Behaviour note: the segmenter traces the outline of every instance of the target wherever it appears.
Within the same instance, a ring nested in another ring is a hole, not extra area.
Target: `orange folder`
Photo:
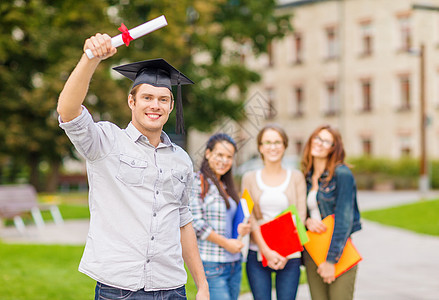
[[[300,241],[297,229],[294,223],[292,213],[289,211],[285,213],[268,222],[263,224],[260,226],[261,234],[264,240],[269,247],[277,252],[282,256],[286,257],[294,253],[299,251],[303,251],[302,245]],[[262,256],[262,263],[265,268],[268,262],[264,256]]]
[[[321,221],[326,225],[327,229],[325,232],[320,234],[308,231],[307,232],[309,238],[309,242],[304,245],[305,248],[312,258],[316,264],[318,266],[325,261],[328,253],[334,229],[334,215],[330,215]],[[339,276],[354,266],[363,259],[353,244],[349,237],[339,260],[335,265],[335,277]]]

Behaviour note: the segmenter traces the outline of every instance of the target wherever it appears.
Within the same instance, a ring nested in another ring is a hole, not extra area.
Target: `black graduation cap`
[[[155,59],[137,62],[114,67],[113,69],[134,82],[132,89],[139,84],[149,84],[158,87],[165,87],[172,91],[172,86],[177,85],[176,121],[176,132],[180,134],[184,134],[184,128],[183,111],[181,95],[181,85],[191,84],[195,83],[163,59],[159,58],[160,59]]]

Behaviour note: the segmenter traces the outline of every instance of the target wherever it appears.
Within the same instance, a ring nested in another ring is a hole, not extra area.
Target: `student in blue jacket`
[[[324,232],[327,227],[320,221],[329,215],[335,215],[335,226],[326,260],[318,268],[306,251],[303,257],[306,269],[309,287],[312,299],[326,300],[344,300],[353,299],[357,265],[335,279],[335,269],[334,265],[340,258],[347,240],[351,234],[361,229],[359,209],[358,210],[356,184],[352,173],[344,161],[345,152],[340,134],[330,126],[320,126],[312,133],[305,146],[302,162],[302,167],[307,183],[307,217],[305,224],[308,230],[319,233]]]

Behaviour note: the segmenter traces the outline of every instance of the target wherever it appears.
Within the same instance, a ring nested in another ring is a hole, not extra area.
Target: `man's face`
[[[138,89],[136,94],[134,96],[130,94],[128,100],[128,104],[132,111],[132,123],[142,134],[147,135],[147,133],[161,131],[165,123],[166,123],[173,108],[173,101],[171,97],[171,91],[165,87],[157,87],[147,84],[141,84]]]

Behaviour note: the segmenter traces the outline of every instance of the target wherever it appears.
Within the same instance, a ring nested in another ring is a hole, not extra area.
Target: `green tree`
[[[29,181],[40,189],[48,188],[52,190],[56,187],[56,181],[63,156],[74,156],[71,144],[58,126],[56,110],[57,97],[69,73],[82,53],[81,46],[85,38],[84,33],[88,35],[100,28],[112,28],[106,14],[106,1],[64,0],[55,1],[30,0],[26,1],[1,1],[0,8],[0,125],[1,152],[8,156],[12,169],[29,168]],[[96,76],[107,78],[98,89],[92,91],[100,97],[107,97],[111,99],[109,90],[115,86],[105,69],[100,69]],[[41,173],[40,169],[41,162],[46,162],[50,167],[46,188],[40,186]],[[91,112],[106,111],[95,109],[100,104],[95,102],[90,107]],[[114,105],[110,100],[105,103],[106,107]]]
[[[276,3],[272,0],[214,0],[210,1],[190,0],[175,1],[165,0],[155,3],[138,0],[128,1],[109,1],[117,13],[116,21],[128,20],[130,27],[164,14],[169,24],[158,32],[134,42],[133,47],[122,49],[118,55],[130,57],[130,61],[159,57],[163,57],[194,81],[195,85],[183,88],[183,98],[186,129],[193,128],[203,131],[208,131],[226,117],[238,120],[243,117],[242,106],[245,99],[248,86],[260,79],[259,75],[246,67],[242,50],[244,45],[249,46],[254,54],[266,53],[268,45],[273,39],[282,37],[291,30],[289,16],[280,16],[275,13]],[[165,129],[172,132],[174,127],[174,119],[170,119]]]

